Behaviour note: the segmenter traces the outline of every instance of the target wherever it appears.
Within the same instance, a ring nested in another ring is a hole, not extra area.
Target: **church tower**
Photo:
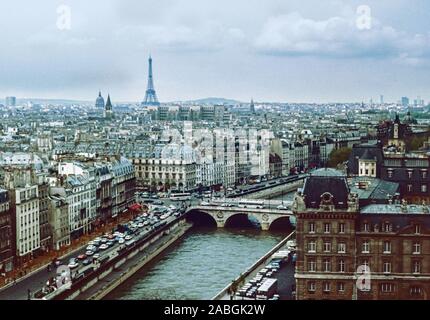
[[[110,97],[110,95],[108,95],[107,101],[104,110],[104,118],[107,119],[112,119],[113,117],[112,105]]]

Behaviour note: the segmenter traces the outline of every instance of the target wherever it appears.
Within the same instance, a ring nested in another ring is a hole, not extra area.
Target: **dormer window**
[[[370,232],[370,227],[369,223],[365,222],[364,224],[363,222],[363,231],[366,232]]]
[[[385,222],[383,226],[384,229],[382,230],[385,232],[390,232],[392,231],[392,227],[391,223],[387,222]]]

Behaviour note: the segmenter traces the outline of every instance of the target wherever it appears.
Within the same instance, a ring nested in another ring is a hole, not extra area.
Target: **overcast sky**
[[[148,54],[153,56],[155,87],[160,101],[185,100],[208,97],[222,97],[243,100],[298,102],[366,101],[372,98],[377,102],[381,93],[387,101],[398,101],[403,94],[413,98],[419,95],[427,101],[430,99],[430,0],[370,0],[365,1],[315,0],[92,0],[42,0],[5,0],[0,2],[0,96],[14,95],[18,97],[63,98],[90,100],[95,99],[100,88],[104,94],[110,93],[113,101],[142,101],[146,87]],[[371,10],[371,29],[362,29],[356,7],[367,4]],[[68,5],[71,10],[71,29],[62,30],[58,29],[58,22],[64,22],[62,14],[57,12],[59,5]]]

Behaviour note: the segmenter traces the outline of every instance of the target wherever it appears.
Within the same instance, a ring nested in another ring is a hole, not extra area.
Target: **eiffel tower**
[[[154,88],[153,78],[152,67],[152,59],[150,55],[149,60],[149,64],[148,83],[147,88],[144,100],[141,105],[148,106],[159,106],[160,104],[157,98],[156,92]]]

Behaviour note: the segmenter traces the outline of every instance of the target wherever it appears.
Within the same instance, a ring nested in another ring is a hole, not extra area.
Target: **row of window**
[[[331,223],[324,223],[323,226],[323,232],[326,234],[328,234],[332,232],[332,227]],[[316,226],[315,222],[308,222],[308,233],[316,233]],[[345,223],[338,223],[337,233],[344,234],[346,229],[346,227]]]
[[[370,240],[364,240],[361,245],[361,252],[367,254],[371,252]],[[391,241],[384,241],[383,244],[383,253],[385,254],[389,254],[393,253],[392,249],[392,245]],[[419,241],[415,241],[412,245],[412,254],[421,254],[421,244]]]
[[[390,283],[382,283],[379,285],[379,289],[381,293],[394,293],[396,288],[394,284]],[[409,293],[414,296],[417,295],[422,295],[423,291],[421,287],[419,286],[411,286],[409,289]],[[328,293],[332,291],[333,290],[332,285],[332,283],[327,281],[323,281],[325,282],[322,282],[322,290],[324,293]],[[308,281],[307,288],[308,286],[308,292],[311,293],[315,293],[316,291],[316,282],[314,281]],[[345,291],[345,283],[343,282],[337,282],[336,284],[336,288],[339,293],[344,293]],[[370,290],[372,288],[369,288],[369,292]]]
[[[316,240],[312,240],[308,242],[308,253],[316,253],[317,251],[317,244]],[[346,253],[347,251],[347,246],[345,242],[338,242],[337,245],[337,252],[340,253]],[[332,245],[331,241],[324,241],[323,246],[323,252],[328,253],[328,252],[332,252]]]
[[[322,285],[322,291],[326,293],[330,292],[332,290],[332,286],[330,282],[323,282]],[[311,293],[315,293],[316,291],[316,282],[312,281],[309,281],[308,284],[308,291]],[[345,291],[345,283],[343,282],[337,282],[336,286],[339,293],[344,293]]]
[[[0,204],[0,213],[5,212],[9,210],[9,202],[5,202],[5,203]]]
[[[346,272],[347,266],[345,259],[338,259],[335,270],[332,269],[332,258],[324,258],[322,261],[322,272]],[[420,274],[422,271],[422,262],[419,260],[413,260],[411,264],[411,272],[415,274]],[[309,259],[307,265],[307,272],[315,272],[319,271],[315,259]],[[392,272],[392,261],[383,261],[382,268],[382,272],[387,274]],[[361,262],[363,266],[365,266],[371,270],[370,268],[369,260],[366,259]]]
[[[371,253],[371,244],[370,240],[363,240],[361,244],[361,253],[367,254]],[[383,241],[383,254],[393,254],[392,247],[392,241]],[[308,253],[317,253],[317,240],[309,240],[307,250]],[[421,254],[421,249],[422,247],[420,241],[414,241],[412,245],[412,250],[411,254]],[[332,253],[332,242],[327,240],[323,242],[323,253]],[[347,253],[347,246],[345,242],[337,242],[337,253]]]
[[[382,231],[385,232],[392,232],[393,228],[392,224],[388,222],[386,222],[382,224]],[[364,222],[362,226],[362,231],[366,232],[370,232],[370,225],[368,222]],[[414,233],[417,234],[421,234],[421,225],[419,224],[415,224],[413,225],[414,229]],[[374,230],[375,232],[379,232],[379,224],[375,224],[374,226]]]
[[[325,272],[331,272],[332,270],[332,263],[330,258],[327,258],[322,260],[322,271]],[[346,272],[346,263],[344,259],[340,259],[338,260],[337,261],[337,265],[336,272]],[[308,259],[308,272],[317,272],[318,270],[316,261],[314,259],[310,259],[309,261]]]
[[[387,172],[388,178],[392,178],[394,174],[394,169],[388,169]],[[428,174],[427,171],[421,171],[420,175],[422,179],[427,179]],[[407,170],[407,175],[409,179],[412,179],[413,177],[413,170]]]

